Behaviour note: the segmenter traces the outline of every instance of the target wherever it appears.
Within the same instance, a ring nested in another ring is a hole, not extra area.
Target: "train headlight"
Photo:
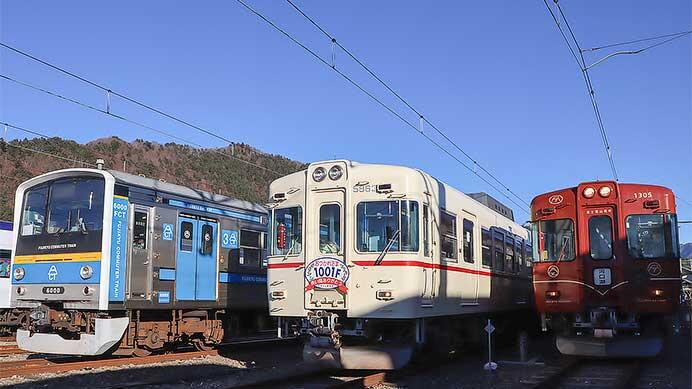
[[[611,193],[611,188],[607,186],[604,186],[599,189],[599,195],[604,198],[609,196]]]
[[[546,298],[554,300],[559,299],[560,295],[560,292],[555,290],[551,290],[546,292]]]
[[[662,289],[654,289],[652,292],[653,295],[657,297],[659,297],[663,296],[664,292]]]
[[[14,279],[17,280],[21,280],[23,279],[25,275],[25,271],[24,269],[20,267],[16,267],[14,270]]]
[[[93,269],[91,266],[87,265],[80,267],[80,275],[82,279],[88,279],[92,277],[93,273]]]
[[[592,187],[586,187],[583,191],[583,196],[586,198],[593,198],[595,194],[595,189]]]
[[[331,167],[328,173],[330,179],[333,180],[337,180],[342,177],[343,173],[343,172],[342,168],[336,165]]]
[[[26,291],[26,288],[25,288],[21,286],[19,287],[18,287],[16,291],[18,295],[24,295]]]
[[[389,290],[378,290],[376,293],[376,297],[378,300],[382,300],[386,301],[394,299],[393,291]]]
[[[325,169],[322,167],[318,167],[313,171],[312,176],[313,180],[317,182],[320,182],[324,180],[327,174]]]

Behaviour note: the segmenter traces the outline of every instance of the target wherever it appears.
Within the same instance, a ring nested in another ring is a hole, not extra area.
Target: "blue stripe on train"
[[[100,280],[100,261],[86,261],[84,262],[52,262],[21,264],[15,264],[14,268],[22,267],[25,272],[24,278],[20,280],[12,280],[12,284],[97,284]],[[91,266],[93,270],[92,276],[88,279],[81,279],[80,272],[81,267],[87,265]]]
[[[264,284],[267,282],[267,277],[264,275],[251,275],[245,274],[233,273],[219,272],[219,283],[241,283]]]

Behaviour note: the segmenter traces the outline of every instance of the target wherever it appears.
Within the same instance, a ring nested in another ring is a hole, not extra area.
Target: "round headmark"
[[[562,195],[557,194],[549,197],[548,202],[552,205],[557,205],[563,202],[564,199]]]
[[[654,276],[654,277],[659,275],[662,273],[662,269],[661,265],[657,262],[651,262],[647,267],[647,271],[649,275]]]
[[[337,289],[344,294],[348,290],[345,284],[349,277],[350,271],[344,262],[337,258],[327,257],[322,257],[314,260],[305,267],[305,278],[307,282],[305,292],[313,289],[324,290],[328,290]]]
[[[554,265],[552,265],[547,268],[547,275],[551,278],[555,278],[559,275],[560,271],[558,266]]]

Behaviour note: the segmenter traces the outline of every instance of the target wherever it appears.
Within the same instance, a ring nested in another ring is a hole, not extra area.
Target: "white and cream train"
[[[344,160],[311,163],[307,169],[276,180],[270,186],[271,250],[268,260],[268,287],[270,314],[279,318],[281,332],[298,332],[306,338],[304,358],[323,361],[345,368],[399,368],[409,361],[415,350],[429,346],[440,352],[479,339],[486,318],[493,318],[497,327],[525,311],[529,317],[532,302],[530,260],[531,247],[526,229],[513,221],[512,211],[484,193],[467,195],[419,170],[406,167],[358,163]]]

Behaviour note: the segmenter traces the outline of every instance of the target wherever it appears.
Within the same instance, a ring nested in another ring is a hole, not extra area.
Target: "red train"
[[[551,328],[556,335],[556,346],[561,353],[571,355],[617,357],[640,356],[655,356],[663,348],[663,336],[669,319],[677,311],[681,290],[678,233],[674,193],[670,189],[656,185],[622,184],[608,182],[584,182],[577,186],[540,195],[534,198],[531,205],[535,263],[533,269],[533,278],[536,308],[541,317],[544,329]]]

